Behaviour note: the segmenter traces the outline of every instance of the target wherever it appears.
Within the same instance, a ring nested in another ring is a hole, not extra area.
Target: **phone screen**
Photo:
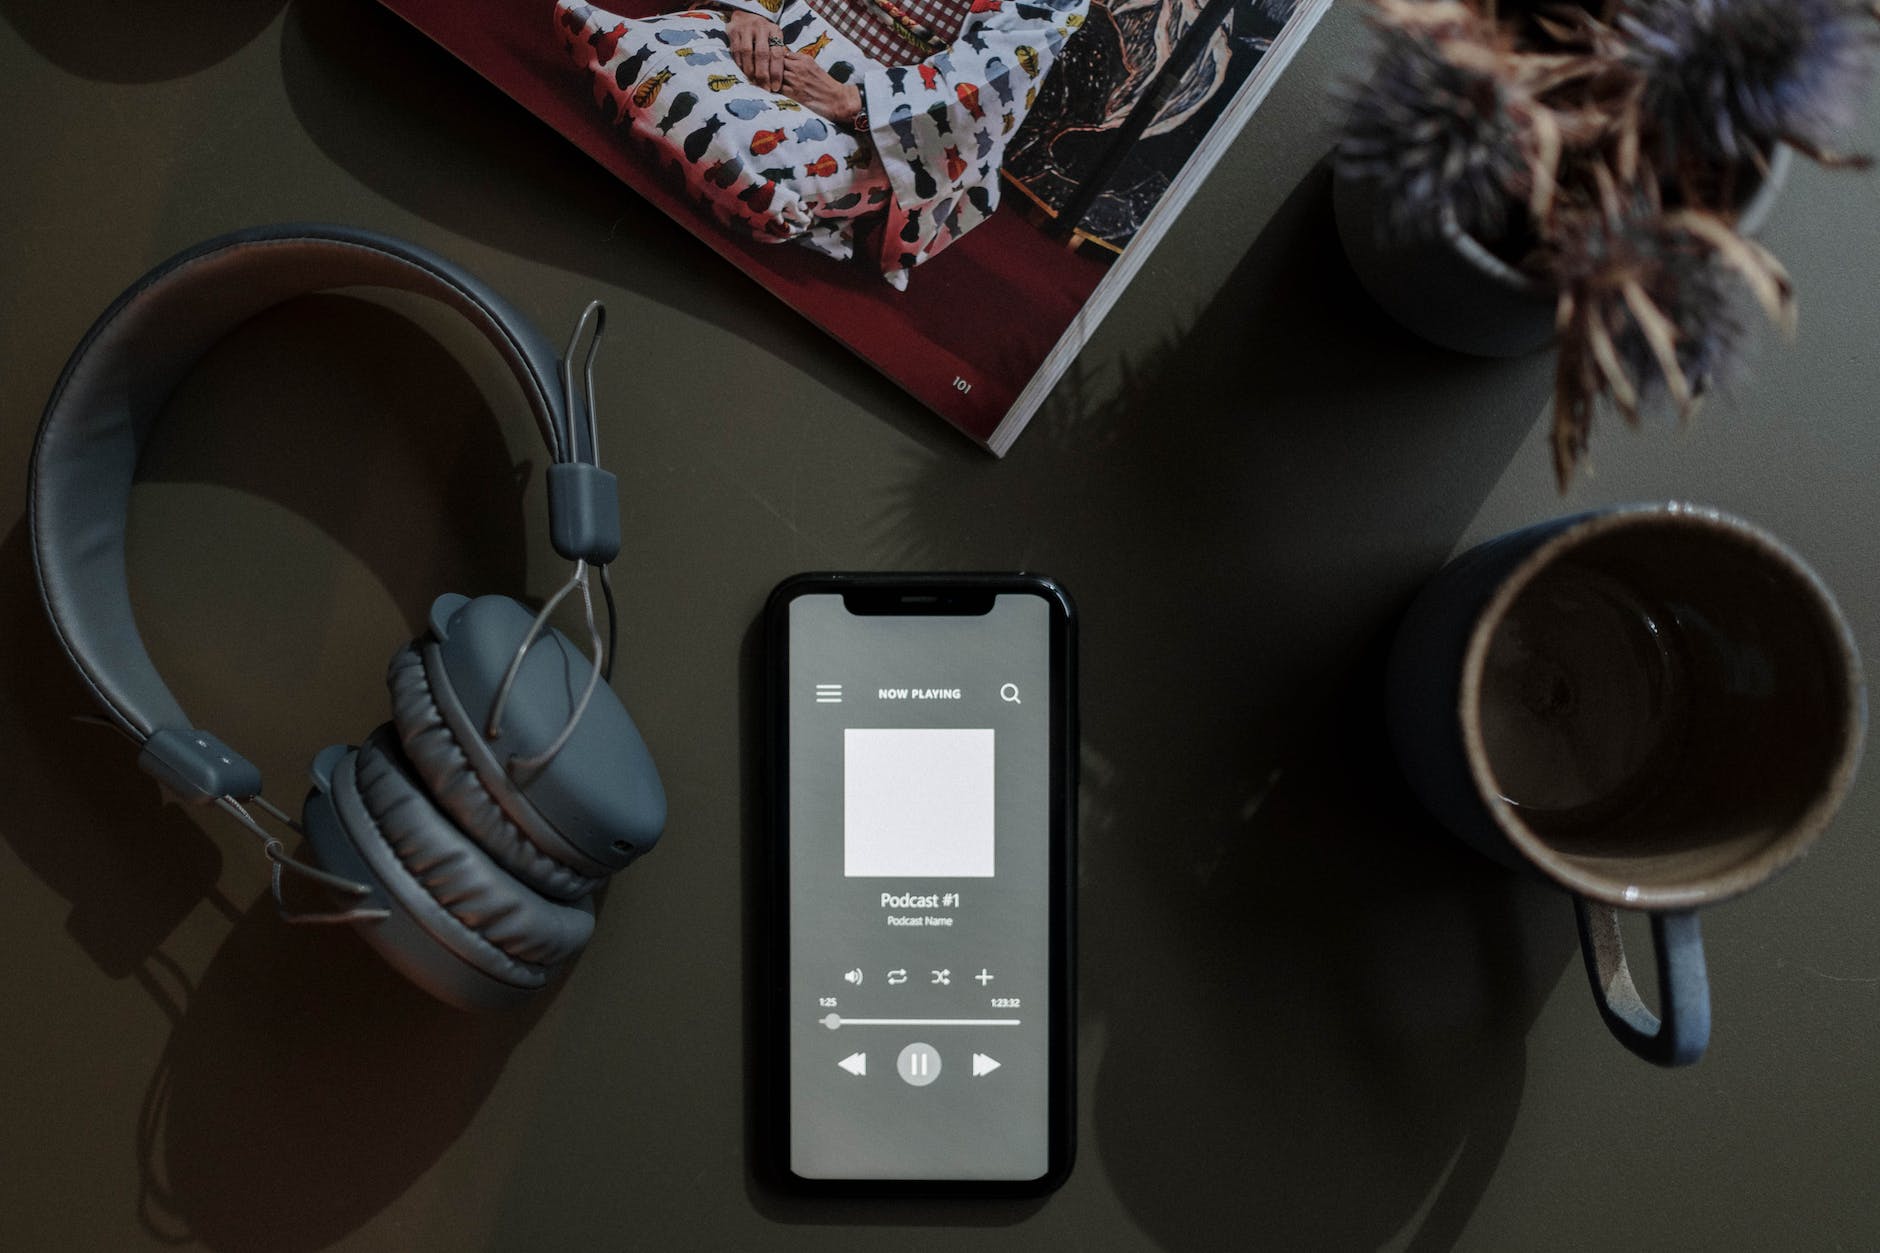
[[[788,1161],[803,1179],[1024,1181],[1042,1178],[1051,1166],[1053,721],[1052,602],[1035,593],[1000,593],[983,613],[943,614],[853,612],[841,594],[800,594],[788,604],[787,729],[787,952]]]

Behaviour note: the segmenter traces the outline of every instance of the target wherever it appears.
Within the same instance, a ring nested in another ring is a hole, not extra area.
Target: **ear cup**
[[[558,965],[581,950],[593,931],[593,913],[586,901],[573,906],[544,899],[510,876],[452,825],[423,792],[402,755],[391,725],[379,727],[357,751],[333,770],[332,799],[348,834],[366,855],[386,890],[441,944],[473,968],[505,984],[532,989],[545,985]],[[374,838],[392,857],[374,856]]]
[[[437,806],[503,868],[544,896],[568,902],[588,895],[604,880],[597,867],[570,849],[516,789],[503,785],[494,793],[477,767],[489,755],[481,754],[475,763],[465,751],[452,724],[466,721],[446,689],[445,698],[452,706],[448,718],[427,676],[426,660],[416,644],[402,647],[392,659],[387,676],[393,719],[404,753]]]
[[[666,819],[666,796],[651,755],[630,715],[608,683],[599,683],[583,710],[582,695],[594,673],[589,654],[553,626],[538,632],[516,665],[519,645],[531,637],[535,613],[511,597],[445,595],[434,602],[429,617],[431,632],[418,646],[431,695],[484,786],[528,836],[539,833],[516,817],[521,812],[536,814],[555,842],[537,845],[580,873],[599,876],[619,870],[655,846]],[[513,678],[495,735],[486,738],[490,716],[513,668]],[[538,763],[511,771],[517,761]]]

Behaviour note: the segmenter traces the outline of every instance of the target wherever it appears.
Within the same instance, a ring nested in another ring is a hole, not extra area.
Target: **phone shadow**
[[[792,1191],[771,1166],[767,1149],[779,1116],[769,1078],[774,1059],[763,1038],[770,1011],[767,977],[772,916],[770,903],[769,800],[765,770],[768,729],[764,664],[765,632],[761,616],[747,628],[740,645],[741,875],[744,1021],[752,1025],[744,1038],[746,1194],[755,1211],[771,1221],[794,1225],[995,1227],[1019,1223],[1043,1206],[1046,1198],[974,1199],[899,1197],[818,1197]]]
[[[1384,646],[1413,590],[1442,564],[1531,428],[1549,393],[1544,362],[1464,359],[1415,341],[1375,309],[1346,265],[1332,225],[1329,168],[1322,166],[1292,191],[1195,325],[1122,361],[1118,383],[1077,366],[996,473],[966,474],[943,462],[879,502],[879,531],[898,540],[897,568],[1018,565],[1059,578],[1082,612],[1079,1175],[1095,1169],[1148,1239],[1181,1248],[1243,1247],[1250,1231],[1280,1247],[1371,1249],[1396,1238],[1418,1248],[1444,1247],[1471,1213],[1510,1134],[1523,1092],[1527,1031],[1575,952],[1566,907],[1550,891],[1485,863],[1436,828],[1410,798],[1385,742],[1381,693]]]

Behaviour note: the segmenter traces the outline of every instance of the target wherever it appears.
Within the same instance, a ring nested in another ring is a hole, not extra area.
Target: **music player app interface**
[[[1031,1180],[1048,1169],[1049,822],[1050,632],[1048,604],[1037,595],[1001,594],[985,615],[856,615],[834,594],[801,596],[790,603],[788,720],[790,925],[789,986],[791,1168],[805,1178]]]

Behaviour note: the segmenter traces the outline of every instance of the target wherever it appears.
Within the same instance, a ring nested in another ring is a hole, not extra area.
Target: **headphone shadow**
[[[28,525],[23,520],[0,543],[0,585],[15,590],[0,600],[0,685],[9,697],[0,703],[0,785],[13,787],[15,799],[0,816],[0,834],[32,873],[71,904],[64,933],[110,979],[134,978],[174,1020],[183,1012],[173,989],[188,979],[160,949],[164,941],[203,901],[213,899],[232,917],[240,913],[214,894],[224,864],[220,848],[177,805],[156,806],[156,786],[128,762],[133,750],[111,729],[72,717],[96,709],[48,627],[38,599]]]
[[[500,1077],[509,1055],[547,1008],[552,991],[512,1015],[470,1015],[446,1006],[409,986],[360,941],[285,924],[264,897],[238,922],[194,993],[150,1081],[136,1135],[146,1184],[139,1215],[151,1230],[164,1233],[173,1224],[212,1249],[310,1253],[340,1240],[396,1200],[464,1131]]]
[[[246,0],[217,4],[153,4],[146,0],[95,0],[85,5],[81,15],[68,6],[42,4],[37,0],[0,0],[0,14],[17,34],[63,71],[95,81],[113,83],[149,83],[181,78],[219,63],[252,41],[275,19],[285,0]]]
[[[66,932],[104,976],[137,978],[174,1026],[151,1076],[133,1134],[143,1177],[137,1216],[156,1238],[226,1250],[308,1251],[329,1246],[379,1213],[431,1168],[470,1123],[554,993],[506,1015],[472,1016],[447,1007],[407,984],[356,936],[283,923],[266,892],[244,908],[219,886],[226,857],[238,895],[264,880],[251,838],[225,821],[163,803],[117,734],[71,717],[96,711],[44,618],[34,581],[29,527],[23,519],[0,544],[6,702],[0,702],[0,784],[11,792],[0,833],[41,880],[72,902]],[[422,623],[432,595],[447,590],[523,590],[527,554],[522,491],[529,465],[516,466],[476,377],[417,320],[356,297],[314,295],[255,317],[210,352],[176,391],[146,450],[138,482],[166,485],[132,506],[132,581],[145,640],[187,708],[254,758],[279,789],[326,743],[359,738],[386,715],[383,660]],[[269,499],[319,531],[271,564],[234,571],[251,539],[202,555],[171,524],[234,498],[171,488],[184,482]],[[167,952],[184,920],[205,905],[227,919],[228,935],[197,973]],[[331,580],[335,543],[391,595],[391,612],[359,613],[354,580]],[[351,618],[373,619],[387,636],[361,643]]]

